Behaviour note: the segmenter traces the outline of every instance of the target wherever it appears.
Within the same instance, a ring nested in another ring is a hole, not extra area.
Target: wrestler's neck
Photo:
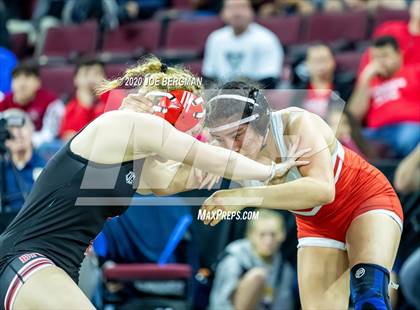
[[[279,164],[281,162],[281,158],[277,148],[276,142],[274,137],[272,133],[270,131],[267,137],[266,142],[264,146],[261,150],[258,156],[259,160],[258,161],[266,163],[267,162],[275,161]]]

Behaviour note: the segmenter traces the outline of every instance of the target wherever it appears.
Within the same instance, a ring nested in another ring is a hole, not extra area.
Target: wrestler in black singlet
[[[92,241],[101,230],[107,219],[121,214],[127,209],[131,198],[136,190],[144,160],[129,161],[118,164],[101,164],[93,163],[71,152],[69,141],[48,163],[37,180],[22,209],[0,238],[0,278],[7,265],[16,257],[25,253],[35,252],[44,255],[69,274],[77,284],[79,275],[79,268],[86,250]],[[83,198],[91,199],[96,205],[87,205]]]

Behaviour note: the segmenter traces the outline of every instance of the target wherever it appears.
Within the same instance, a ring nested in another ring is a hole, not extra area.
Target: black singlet
[[[91,162],[73,153],[70,149],[69,141],[47,164],[37,180],[22,209],[5,231],[0,237],[0,275],[11,260],[20,254],[30,252],[36,252],[44,255],[54,262],[57,266],[65,270],[77,284],[80,265],[84,257],[84,254],[91,242],[101,230],[107,219],[121,214],[127,209],[131,199],[136,190],[144,160],[129,161],[118,164],[99,164]]]

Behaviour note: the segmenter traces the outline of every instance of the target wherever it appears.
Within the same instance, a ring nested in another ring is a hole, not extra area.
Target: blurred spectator
[[[2,47],[0,47],[0,69],[1,67],[0,76],[0,103],[4,98],[4,94],[10,91],[11,88],[12,72],[17,62],[16,56],[9,50]]]
[[[98,97],[95,92],[96,87],[105,79],[105,73],[103,64],[100,61],[92,60],[79,62],[74,79],[74,83],[76,90],[75,96],[68,102],[65,108],[65,112],[62,120],[59,135],[62,140],[68,140],[74,136],[78,131],[104,112],[106,101],[103,95]]]
[[[397,168],[394,179],[394,185],[398,192],[405,193],[409,193],[417,191],[420,191],[420,145],[418,145],[408,156],[401,161]]]
[[[215,14],[220,11],[222,4],[223,1],[200,0],[190,0],[190,3],[193,10],[198,11],[203,11]]]
[[[368,147],[362,135],[361,129],[357,122],[354,120],[352,115],[341,105],[335,105],[329,108],[327,121],[328,123],[334,131],[337,139],[346,147],[357,153],[363,157],[373,157],[375,156],[372,152]]]
[[[407,4],[405,0],[393,0],[389,1],[379,0],[344,0],[345,9],[358,10],[368,10],[372,12],[374,12],[380,7],[382,7],[390,9],[405,9],[407,8]]]
[[[85,22],[91,19],[94,19],[100,22],[101,27],[104,29],[113,29],[118,27],[118,8],[116,4],[115,0],[67,0],[67,2],[63,9],[62,17],[63,23],[68,24],[76,23],[77,24]]]
[[[260,25],[253,22],[254,15],[251,4],[249,0],[225,0],[222,11],[222,18],[226,22],[227,26],[217,30],[210,34],[206,43],[203,67],[203,75],[207,78],[221,82],[240,77],[244,77],[261,82],[267,88],[274,88],[280,75],[283,63],[283,50],[281,45],[275,34]]]
[[[30,1],[24,0],[3,0],[4,3],[6,8],[7,15],[7,19],[16,19],[23,20],[28,19],[30,11],[30,5],[31,7]]]
[[[10,127],[9,131],[13,138],[6,141],[6,146],[9,151],[9,155],[6,161],[5,171],[6,187],[6,206],[8,206],[8,211],[17,211],[23,206],[25,198],[29,193],[34,183],[45,164],[44,160],[39,156],[32,146],[32,135],[34,130],[34,126],[31,119],[28,114],[18,109],[9,109],[5,111],[3,116],[7,118],[19,118],[25,120],[23,127]]]
[[[420,192],[420,145],[418,145],[415,150],[410,153],[399,165],[396,172],[394,180],[394,186],[399,192],[407,194],[418,193]],[[416,249],[407,259],[404,263],[400,271],[399,278],[400,276],[401,289],[408,302],[417,309],[420,309],[420,297],[418,293],[420,290],[420,249]]]
[[[420,309],[420,298],[419,294],[420,288],[420,249],[416,250],[407,258],[402,267],[399,275],[400,279],[401,286],[401,290],[404,296],[411,305],[416,309]]]
[[[420,67],[415,65],[407,66],[402,66],[402,56],[395,38],[386,36],[375,39],[371,50],[373,58],[360,75],[354,92],[349,103],[349,110],[360,123],[366,118],[367,128],[364,135],[369,139],[382,141],[397,153],[398,157],[406,157],[416,146],[420,140]]]
[[[389,9],[402,10],[407,8],[407,0],[311,0],[317,9],[329,12],[344,12],[350,10],[365,10],[374,13],[379,8],[385,8]]]
[[[0,0],[0,47],[10,48],[10,38],[6,25],[7,16],[6,15],[6,10],[4,4],[2,0]]]
[[[168,2],[167,0],[116,0],[118,5],[118,16],[120,21],[124,22],[132,20],[135,20],[139,18],[143,19],[150,18],[158,11],[163,9],[167,6]]]
[[[12,92],[7,94],[4,99],[0,102],[0,112],[10,108],[17,108],[23,110],[28,113],[34,124],[36,131],[33,136],[33,142],[35,147],[39,147],[41,144],[50,142],[57,136],[59,125],[64,109],[63,103],[51,92],[42,87],[38,67],[27,63],[21,63],[13,70],[12,77]]]
[[[140,6],[140,5],[139,1],[127,0],[117,0],[118,10],[118,17],[120,22],[125,22],[135,20],[139,18]],[[155,1],[158,2],[162,2],[160,1]]]
[[[382,24],[374,31],[373,38],[377,38],[383,36],[391,36],[395,38],[398,43],[403,56],[404,65],[420,64],[420,0],[415,0],[411,2],[409,13],[410,13],[410,18],[408,22],[403,21],[390,21]],[[363,55],[359,69],[359,74],[370,61],[370,52],[366,51]]]
[[[65,0],[38,0],[34,9],[32,17],[32,21],[37,25],[41,22],[41,19],[47,16],[49,17],[53,17],[59,20],[60,20],[62,15],[63,9],[67,1]]]
[[[280,14],[285,15],[297,14],[302,15],[308,15],[312,14],[315,10],[315,6],[313,1],[289,0],[275,0],[272,2],[266,3],[262,5],[259,9],[258,13],[259,17],[264,18]]]
[[[248,222],[246,238],[234,241],[227,246],[218,264],[210,297],[210,309],[261,309],[261,307],[270,307],[274,309],[294,309],[292,290],[295,276],[292,267],[282,257],[279,250],[285,238],[285,229],[283,219],[279,213],[267,210],[260,210],[258,219]]]
[[[353,80],[347,74],[336,74],[336,62],[332,51],[327,45],[321,44],[317,44],[308,48],[306,55],[306,63],[308,74],[307,80],[301,82],[295,87],[299,89],[304,89],[307,91],[298,91],[295,96],[293,105],[297,105],[326,119],[329,105],[332,101],[342,99],[343,107],[345,102],[349,98],[351,93]]]

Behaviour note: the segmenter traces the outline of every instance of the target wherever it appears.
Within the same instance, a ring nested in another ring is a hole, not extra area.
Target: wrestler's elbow
[[[317,201],[317,205],[323,205],[328,204],[334,201],[335,199],[335,185],[330,183],[330,182],[321,181],[317,181],[317,184],[314,191],[316,196]]]

